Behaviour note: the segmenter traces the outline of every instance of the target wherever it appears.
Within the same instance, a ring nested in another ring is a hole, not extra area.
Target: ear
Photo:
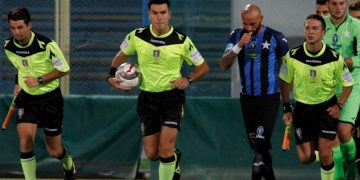
[[[30,21],[27,26],[28,26],[29,29],[33,28],[32,27],[32,23]]]

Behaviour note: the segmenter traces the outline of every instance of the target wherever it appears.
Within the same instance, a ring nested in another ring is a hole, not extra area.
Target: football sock
[[[356,160],[355,160],[359,176],[360,174],[360,139],[357,135],[357,133],[355,137],[353,137],[355,142],[356,148]],[[358,131],[359,130],[355,131],[358,132]],[[358,118],[360,117],[359,115]]]
[[[333,148],[333,158],[335,166],[335,170],[334,179],[337,180],[341,180],[345,179],[345,177],[343,165],[344,160],[341,152],[340,146],[337,146]]]
[[[323,166],[321,163],[321,179],[324,180],[332,180],[334,179],[335,169],[336,169],[334,165],[334,161],[333,163],[327,166]]]
[[[263,175],[266,180],[275,180],[275,177],[274,172],[272,166],[272,160],[269,150],[267,150],[262,152],[263,156],[263,161],[264,159],[265,166],[263,170]]]
[[[36,161],[33,150],[32,152],[22,153],[21,152],[20,159],[20,160],[22,168],[24,174],[25,180],[36,180]]]
[[[351,179],[355,178],[355,169],[356,163],[355,165],[356,152],[356,148],[355,143],[352,137],[348,142],[344,143],[341,143],[340,146],[343,157],[345,161],[346,167],[346,175],[347,179]]]
[[[171,180],[173,177],[175,171],[176,161],[174,154],[173,156],[166,158],[164,158],[160,157],[159,174],[159,180]]]
[[[265,164],[263,160],[263,156],[260,154],[256,154],[253,160],[252,169],[252,174],[251,179],[254,180],[261,180],[261,179],[263,175],[263,171]]]
[[[63,147],[63,154],[58,158],[62,163],[65,170],[70,170],[72,168],[73,164],[73,160],[67,149]]]

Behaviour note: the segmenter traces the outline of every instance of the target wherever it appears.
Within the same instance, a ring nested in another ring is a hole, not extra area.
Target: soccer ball
[[[141,74],[137,65],[138,64],[130,63],[122,63],[117,69],[115,76],[117,79],[121,80],[120,84],[127,87],[135,87],[139,85],[140,83],[141,78]]]

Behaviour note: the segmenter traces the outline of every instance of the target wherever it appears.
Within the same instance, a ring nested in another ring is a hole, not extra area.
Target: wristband
[[[18,84],[18,74],[15,74],[15,84]]]
[[[109,78],[114,77],[115,77],[115,76],[117,69],[118,68],[112,67],[111,67],[107,77],[106,80],[106,82]]]
[[[239,54],[242,49],[243,48],[238,47],[237,43],[232,49],[232,50],[235,54]]]
[[[292,106],[290,103],[284,103],[283,106],[283,111],[284,113],[291,112],[293,111]]]

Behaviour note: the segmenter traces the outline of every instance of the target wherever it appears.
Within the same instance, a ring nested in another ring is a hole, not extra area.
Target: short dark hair
[[[327,0],[316,0],[316,4],[323,5],[325,5]]]
[[[323,30],[325,30],[326,26],[325,22],[322,16],[321,16],[317,14],[312,14],[308,16],[307,16],[306,20],[313,19],[320,21],[322,26]]]
[[[170,10],[171,4],[170,0],[149,0],[148,3],[148,10],[150,10],[150,6],[153,4],[167,4],[167,5]]]
[[[10,22],[10,20],[14,20],[15,21],[20,20],[24,20],[24,23],[27,24],[30,22],[31,22],[31,16],[29,12],[26,8],[22,7],[19,7],[15,9],[10,11],[8,14],[8,22]]]
[[[359,11],[360,9],[360,1],[356,1],[358,2],[354,2],[349,5],[349,10],[354,11]]]

